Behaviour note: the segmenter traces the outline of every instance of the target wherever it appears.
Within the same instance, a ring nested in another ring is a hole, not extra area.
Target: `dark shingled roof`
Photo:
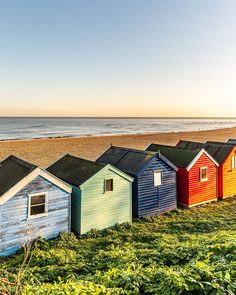
[[[0,163],[0,196],[4,194],[6,192],[12,187],[25,177],[31,172],[38,167],[30,163],[24,161],[12,155],[10,156]]]
[[[158,151],[171,162],[178,167],[182,167],[187,168],[188,166],[191,162],[197,155],[199,153],[200,149],[185,149],[172,146],[157,144],[150,144],[147,148],[146,150],[149,151],[158,152]]]
[[[223,163],[224,161],[228,156],[231,152],[234,145],[232,144],[221,142],[208,141],[204,143],[200,143],[189,141],[180,141],[177,145],[177,147],[187,149],[193,149],[196,147],[201,147],[205,149],[219,164]]]
[[[207,141],[204,147],[207,152],[220,164],[222,164],[229,155],[231,152],[234,146],[230,144],[217,142]]]
[[[138,174],[150,159],[154,156],[155,156],[155,153],[151,152],[133,149],[121,147],[118,147],[112,146],[101,156],[97,159],[97,162],[106,164],[110,164],[123,171],[133,176],[137,176]]]
[[[180,140],[176,145],[176,147],[182,148],[193,149],[200,149],[204,148],[204,143],[200,142],[189,141],[185,140]]]
[[[84,159],[67,154],[49,167],[46,170],[68,183],[74,185],[78,187],[90,178],[99,171],[104,168],[105,165]]]
[[[228,138],[227,143],[231,144],[236,145],[236,139],[229,139]]]

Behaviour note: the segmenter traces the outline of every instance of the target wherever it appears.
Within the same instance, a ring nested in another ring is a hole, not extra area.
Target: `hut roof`
[[[95,174],[105,167],[105,165],[95,162],[84,159],[67,154],[49,167],[47,168],[47,172],[48,171],[64,181],[69,183],[78,187],[85,182]]]
[[[159,152],[166,157],[166,158],[177,166],[187,168],[189,165],[198,154],[200,151],[200,149],[185,149],[172,146],[157,144],[150,144],[147,148],[146,150],[155,152]]]
[[[229,139],[225,142],[227,143],[236,145],[236,139]]]
[[[204,143],[200,142],[189,141],[185,140],[180,140],[176,145],[176,147],[182,148],[193,149],[202,149],[204,147]]]
[[[229,155],[234,147],[234,145],[226,143],[217,142],[207,141],[204,147],[212,157],[214,157],[219,164],[222,164]]]
[[[233,144],[221,142],[208,141],[204,143],[199,142],[187,141],[180,141],[176,146],[180,148],[188,149],[203,148],[220,164],[222,164],[229,155],[231,152],[234,146]]]
[[[34,165],[18,158],[12,155],[11,155],[0,163],[0,197],[12,187],[25,177],[31,172],[38,167]]]
[[[136,176],[140,173],[140,172],[151,159],[156,156],[156,152],[146,151],[122,147],[118,147],[112,146],[101,156],[97,159],[97,162],[102,163],[110,164],[123,171],[131,175]],[[178,169],[164,157],[160,157],[160,159],[165,162],[174,169]]]

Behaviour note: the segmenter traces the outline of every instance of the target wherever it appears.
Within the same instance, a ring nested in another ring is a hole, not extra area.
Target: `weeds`
[[[4,294],[57,294],[159,294],[163,295],[176,294],[236,294],[236,199],[232,198],[224,201],[188,210],[180,209],[164,215],[138,220],[130,224],[124,224],[101,231],[92,231],[82,237],[77,237],[73,234],[62,234],[56,239],[48,241],[40,239],[32,250],[25,253],[20,252],[8,258],[1,259],[0,291]]]

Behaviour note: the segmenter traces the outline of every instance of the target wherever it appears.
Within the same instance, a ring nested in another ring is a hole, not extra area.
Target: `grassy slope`
[[[85,294],[236,294],[236,199],[232,198],[227,200],[197,208],[187,210],[182,209],[157,217],[149,218],[135,221],[132,225],[120,225],[113,229],[109,229],[99,232],[92,232],[79,239],[72,234],[64,234],[55,240],[49,241],[39,240],[33,251],[30,263],[23,281],[28,285],[25,290],[25,294],[66,294],[76,294],[80,293]],[[10,280],[14,280],[14,273],[16,273],[23,254],[19,254],[1,261],[2,271],[2,276],[10,272],[13,276]]]

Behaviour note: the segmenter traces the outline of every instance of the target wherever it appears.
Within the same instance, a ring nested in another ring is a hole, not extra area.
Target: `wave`
[[[227,128],[232,127],[236,127],[236,119],[178,119],[142,118],[96,118],[92,119],[84,118],[27,118],[1,118],[0,123],[0,140],[31,139],[39,138],[66,137],[97,136],[116,134],[133,134],[156,133],[170,132],[207,130]]]

